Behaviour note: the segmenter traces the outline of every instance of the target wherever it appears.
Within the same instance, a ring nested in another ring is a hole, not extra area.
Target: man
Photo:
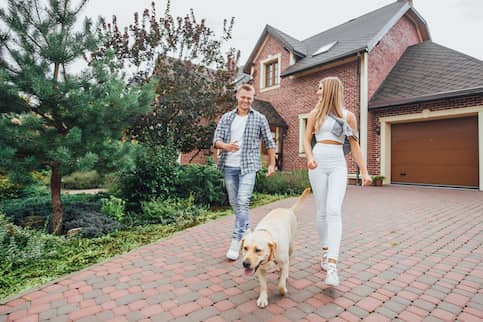
[[[275,172],[275,144],[273,140],[267,119],[264,115],[254,110],[251,105],[254,99],[255,90],[253,86],[246,84],[242,84],[236,93],[237,107],[233,110],[224,114],[219,122],[214,135],[213,143],[215,148],[223,150],[218,163],[218,169],[224,172],[224,178],[230,204],[234,210],[236,219],[233,231],[231,245],[225,257],[235,261],[239,255],[240,245],[242,237],[249,225],[248,212],[252,192],[255,184],[256,172],[261,168],[260,139],[263,140],[269,156],[268,177]]]

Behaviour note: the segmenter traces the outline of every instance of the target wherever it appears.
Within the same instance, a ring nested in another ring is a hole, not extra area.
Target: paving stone
[[[362,319],[368,316],[369,314],[370,313],[362,309],[357,306],[352,306],[347,309],[348,313],[349,312],[361,319]]]
[[[321,316],[326,319],[328,319],[332,318],[336,316],[344,311],[344,309],[337,305],[330,303],[324,306],[316,311],[315,313]]]
[[[360,285],[362,286],[358,286],[352,289],[351,292],[361,297],[364,297],[369,295],[373,293],[374,291],[374,289],[365,285]]]
[[[375,311],[376,312],[383,315],[388,318],[391,319],[393,319],[398,316],[398,313],[394,312],[387,308],[383,306],[378,307]]]
[[[215,316],[219,314],[218,310],[217,310],[213,307],[206,307],[189,314],[188,317],[193,321],[204,321],[211,317]]]

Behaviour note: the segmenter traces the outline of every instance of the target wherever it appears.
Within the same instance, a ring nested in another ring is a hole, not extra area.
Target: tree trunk
[[[52,166],[52,171],[50,183],[51,193],[52,212],[53,211],[52,217],[51,224],[49,228],[49,232],[58,235],[62,233],[63,206],[61,199],[61,170],[59,166]]]

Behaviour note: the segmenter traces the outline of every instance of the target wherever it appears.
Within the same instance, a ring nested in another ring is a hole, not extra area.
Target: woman
[[[338,77],[327,77],[320,81],[317,93],[320,98],[315,108],[310,112],[304,141],[304,145],[310,181],[315,198],[317,215],[317,227],[322,249],[322,257],[321,266],[327,273],[325,284],[337,286],[339,282],[336,265],[338,258],[342,231],[341,210],[347,183],[347,166],[343,150],[343,142],[348,135],[353,158],[361,169],[362,177],[362,185],[369,185],[371,180],[362,156],[361,150],[357,140],[356,129],[356,119],[353,113],[344,108],[343,85]],[[317,141],[312,151],[311,140],[314,133]]]

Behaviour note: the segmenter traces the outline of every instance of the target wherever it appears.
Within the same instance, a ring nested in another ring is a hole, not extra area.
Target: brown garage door
[[[391,183],[406,183],[474,187],[478,187],[479,183],[478,166],[478,122],[476,116],[460,118],[400,124],[392,124],[391,129]]]

